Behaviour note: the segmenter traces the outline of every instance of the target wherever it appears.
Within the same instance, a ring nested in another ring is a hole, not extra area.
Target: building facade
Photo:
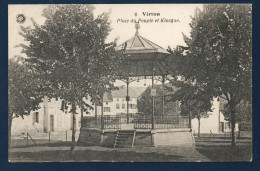
[[[121,118],[126,118],[127,110],[127,103],[126,99],[127,91],[126,86],[120,86],[118,90],[115,90],[110,93],[106,93],[104,94],[103,103],[103,111],[104,115],[115,115],[123,117]],[[130,118],[132,118],[134,114],[138,113],[137,104],[137,100],[140,95],[145,91],[147,87],[130,87],[129,90],[129,94],[130,98],[129,103],[129,114]],[[98,112],[99,114],[101,113],[99,112]]]
[[[13,119],[12,130],[12,135],[14,136],[23,134],[27,132],[31,133],[36,132],[44,132],[46,133],[50,131],[51,132],[62,131],[72,130],[72,114],[68,112],[64,112],[61,110],[61,100],[58,100],[54,99],[48,100],[46,97],[41,104],[39,109],[35,111],[31,112],[31,114],[27,116],[24,116],[24,118],[19,117]],[[80,109],[78,109],[77,112],[78,114],[75,115],[75,130],[79,130],[81,126],[81,120]],[[91,113],[89,115],[93,115],[94,111],[88,111]],[[88,116],[84,111],[83,116]]]
[[[208,112],[208,117],[200,119],[200,133],[212,133],[216,134],[229,133],[231,130],[231,126],[230,122],[225,120],[224,117],[223,113],[221,111],[221,107],[222,105],[220,100],[218,99],[220,98],[214,98],[213,102],[212,103],[212,112]],[[198,132],[198,119],[194,118],[191,123],[192,129],[195,134],[199,133]],[[238,131],[238,124],[236,124],[236,128],[235,126],[236,131]]]
[[[17,135],[28,132],[45,132],[64,131],[72,129],[72,114],[68,112],[64,112],[60,110],[61,106],[61,100],[51,99],[52,100],[44,99],[40,105],[40,109],[34,111],[28,116],[21,117],[13,119],[12,130],[12,135]],[[220,101],[218,101],[216,97],[213,101],[212,112],[209,112],[209,117],[205,118],[201,118],[200,125],[200,133],[223,133],[230,132],[231,126],[229,122],[225,120],[223,115],[221,112],[221,106]],[[127,109],[126,94],[126,86],[120,86],[118,90],[113,91],[110,93],[105,93],[103,99],[103,114],[108,115],[121,116],[122,120],[126,120]],[[129,115],[130,121],[136,113],[138,113],[137,105],[137,101],[140,96],[148,87],[130,87],[129,90],[130,101],[129,102]],[[81,122],[80,109],[78,109],[75,119],[75,126],[76,130],[79,130],[81,126]],[[89,115],[84,112],[83,116],[90,116],[101,115],[101,106],[97,106],[97,111],[94,110],[89,110]],[[179,102],[174,102],[169,105],[176,106],[176,111],[169,111],[164,114],[171,115],[175,113],[180,113]],[[198,133],[198,121],[195,117],[191,122],[193,132]],[[236,130],[238,130],[238,125],[236,125]]]
[[[23,118],[19,117],[13,119],[12,130],[12,135],[14,136],[24,134],[27,132],[31,133],[44,132],[46,133],[50,131],[51,132],[61,131],[72,130],[72,114],[68,112],[64,112],[60,110],[62,101],[58,99],[58,100],[54,99],[48,100],[46,97],[41,104],[39,109],[35,111],[31,112],[31,114]],[[123,117],[121,118],[126,118],[127,109],[126,94],[126,86],[122,86],[117,90],[113,91],[110,93],[105,93],[103,100],[103,115],[117,115]],[[129,104],[129,112],[130,116],[131,116],[138,112],[137,107],[137,99],[140,94],[147,88],[145,87],[131,87],[129,90],[130,99]],[[77,109],[77,113],[79,113],[75,115],[75,129],[80,131],[81,124],[81,120],[80,109]],[[96,114],[100,116],[101,114],[101,106],[97,106],[97,111],[95,111],[95,107],[93,106],[94,110],[89,110],[87,115],[84,111],[83,116],[94,116],[96,112]],[[87,101],[90,105],[90,101]]]

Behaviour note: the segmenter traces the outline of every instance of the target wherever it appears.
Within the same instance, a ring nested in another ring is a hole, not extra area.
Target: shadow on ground
[[[31,162],[29,161],[46,162],[50,161],[53,162],[65,162],[63,161],[70,162],[124,162],[167,162],[182,161],[182,157],[177,155],[167,155],[159,154],[154,152],[144,153],[140,153],[133,151],[119,151],[115,150],[111,151],[99,151],[89,150],[75,151],[75,154],[73,160],[68,159],[69,154],[69,150],[55,150],[53,151],[30,152],[14,152],[10,153],[9,159],[13,162],[22,162],[26,161]]]
[[[22,141],[12,142],[14,143],[9,152],[9,160],[12,162],[191,162],[200,161],[227,162],[252,161],[252,143],[247,139],[238,141],[237,147],[231,150],[230,147],[230,139],[216,138],[212,139],[202,138],[196,138],[196,146],[194,147],[181,146],[151,147],[120,148],[109,148],[97,146],[76,146],[75,153],[73,160],[69,159],[69,151],[71,142],[58,141],[49,143],[45,140],[37,140],[37,145],[31,144],[26,147],[26,142]]]
[[[59,141],[53,142],[53,141],[49,143],[48,140],[35,140],[36,144],[31,143],[31,141],[27,146],[26,141],[27,140],[15,140],[17,141],[12,140],[11,147],[12,148],[20,148],[37,147],[41,147],[45,146],[54,147],[69,147],[71,144],[71,142]]]
[[[250,138],[237,138],[237,145],[235,148],[231,149],[231,138],[223,137],[211,138],[207,137],[203,137],[199,138],[197,137],[195,138],[196,142],[196,149],[199,153],[203,155],[212,161],[217,162],[242,162],[240,161],[248,162],[252,160],[252,139]]]
[[[215,162],[239,162],[243,161],[244,162],[248,162],[252,160],[252,146],[250,145],[240,145],[233,149],[229,148],[231,147],[226,145],[214,146],[210,146],[206,145],[208,146],[200,146],[196,147],[196,149],[199,153],[203,155],[209,159]]]

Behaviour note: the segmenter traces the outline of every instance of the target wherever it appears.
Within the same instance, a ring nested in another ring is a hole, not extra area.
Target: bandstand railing
[[[121,127],[121,117],[119,116],[115,116],[105,115],[107,116],[103,116],[104,125],[104,129],[120,129]]]
[[[88,128],[109,129],[121,129],[121,124],[123,124],[122,120],[120,116],[106,115],[102,118],[101,116],[97,116],[97,117],[93,116],[83,117],[82,122],[82,127]],[[170,115],[166,116],[165,115],[163,116],[155,116],[154,119],[154,128],[157,129],[168,129],[185,128],[189,128],[189,117],[183,116],[174,116]],[[152,129],[152,120],[150,115],[148,116],[136,116],[132,118],[132,124],[134,124],[134,129]]]
[[[154,119],[154,125],[155,129],[167,129],[184,128],[189,128],[189,117],[183,116],[171,116],[167,115],[169,116],[155,116]],[[151,129],[152,127],[152,120],[150,116],[146,116],[144,117],[135,117],[133,120],[135,130],[136,129]]]
[[[151,117],[134,117],[132,123],[134,124],[134,128],[137,129],[151,129],[152,127],[152,121]]]
[[[89,128],[101,128],[101,117],[97,116],[99,117],[86,116],[88,117],[83,117],[82,120],[82,127]]]
[[[183,116],[155,116],[155,129],[167,129],[184,128],[189,128],[189,117]]]
[[[90,128],[107,129],[120,129],[121,127],[121,118],[118,116],[105,115],[102,119],[102,116],[91,116],[83,117],[82,122],[82,127],[86,128]]]

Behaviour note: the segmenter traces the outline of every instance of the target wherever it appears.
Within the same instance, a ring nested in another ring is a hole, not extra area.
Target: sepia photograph
[[[8,4],[8,162],[14,163],[19,162],[253,162],[252,143],[252,4]]]

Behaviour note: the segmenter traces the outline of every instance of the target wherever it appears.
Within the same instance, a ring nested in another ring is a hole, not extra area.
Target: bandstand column
[[[154,129],[154,96],[152,96],[152,129]],[[152,74],[152,90],[154,87],[154,69],[153,67]]]
[[[190,109],[189,114],[189,128],[191,128],[191,108],[190,110],[191,106],[191,102],[189,102],[189,111]]]
[[[103,109],[104,111],[103,107],[104,109],[103,104],[103,93],[101,96],[101,130],[104,130],[104,117],[103,119],[104,116]]]
[[[127,124],[129,124],[129,99],[130,101],[129,92],[129,76],[126,80],[127,88],[127,94],[126,98],[127,104]]]
[[[165,81],[165,77],[163,74],[162,79],[162,115],[164,115],[164,85]]]

